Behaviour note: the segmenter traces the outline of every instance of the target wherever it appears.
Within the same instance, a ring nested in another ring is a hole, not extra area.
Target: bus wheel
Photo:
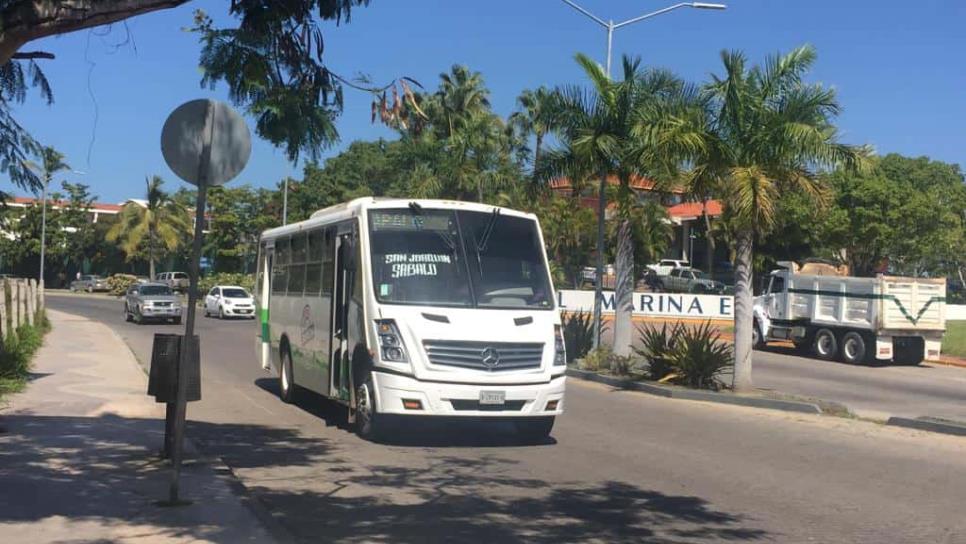
[[[294,382],[292,368],[292,360],[288,349],[284,348],[281,353],[280,384],[280,399],[287,403],[294,403],[295,391],[296,386]]]
[[[525,418],[515,421],[516,431],[527,440],[537,442],[544,441],[549,437],[555,422],[555,416],[543,416],[539,417]]]
[[[360,384],[356,390],[356,400],[355,419],[356,431],[359,436],[366,440],[377,441],[381,436],[381,420],[377,412],[374,393],[374,388],[371,373],[367,373],[365,381]]]

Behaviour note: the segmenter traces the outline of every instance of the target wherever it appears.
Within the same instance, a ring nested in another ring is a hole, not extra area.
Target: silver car
[[[69,286],[69,290],[73,292],[84,291],[91,293],[98,291],[108,291],[110,288],[107,279],[103,277],[95,275],[82,275],[80,278],[72,281]]]
[[[168,285],[154,282],[132,284],[127,290],[124,301],[124,315],[126,321],[133,321],[139,324],[143,323],[147,320],[155,320],[172,321],[176,324],[180,324],[182,319],[182,306],[180,298],[176,295]]]

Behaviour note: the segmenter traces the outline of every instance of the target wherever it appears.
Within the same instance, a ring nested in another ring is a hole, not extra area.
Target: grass
[[[942,349],[942,353],[953,356],[966,358],[966,321],[948,321],[947,328],[943,340]]]
[[[50,329],[50,323],[46,316],[41,314],[35,326],[22,325],[17,331],[16,335],[6,338],[0,348],[0,396],[21,391],[25,386],[33,357],[42,344],[44,336]]]

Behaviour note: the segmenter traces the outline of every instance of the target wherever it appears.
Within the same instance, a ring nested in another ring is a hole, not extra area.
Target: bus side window
[[[288,268],[288,264],[290,259],[290,247],[288,238],[281,238],[276,240],[275,249],[275,256],[272,271],[272,293],[278,295],[285,295],[287,290]]]
[[[308,233],[308,243],[307,260],[305,278],[305,288],[304,292],[305,296],[318,296],[321,291],[321,277],[322,259],[324,247],[324,230],[320,229]]]
[[[335,233],[333,228],[331,227],[325,229],[321,268],[321,294],[331,296],[334,282],[334,251]]]

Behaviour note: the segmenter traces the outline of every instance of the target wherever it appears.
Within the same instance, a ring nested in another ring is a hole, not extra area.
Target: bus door
[[[350,364],[350,340],[358,335],[358,331],[351,331],[350,306],[353,285],[355,242],[354,224],[339,224],[335,244],[335,283],[332,302],[331,363],[331,381],[330,396],[347,402],[351,401]]]

